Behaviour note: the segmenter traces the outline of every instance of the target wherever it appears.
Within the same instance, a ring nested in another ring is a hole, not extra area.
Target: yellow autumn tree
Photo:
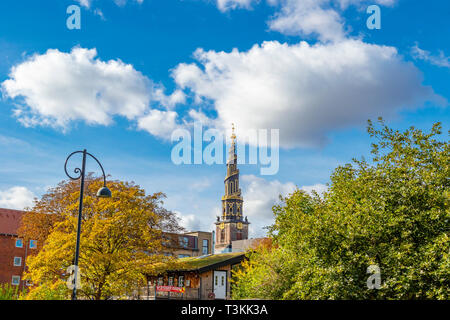
[[[112,192],[112,198],[96,198],[96,192],[102,185],[102,181],[94,178],[90,175],[85,184],[83,214],[81,232],[79,264],[82,288],[77,290],[79,298],[99,300],[124,297],[134,289],[144,284],[145,279],[144,275],[158,273],[161,268],[174,267],[175,259],[164,254],[169,249],[163,246],[162,232],[177,232],[182,231],[175,214],[162,208],[164,194],[158,193],[147,195],[143,189],[131,182],[109,181],[107,186]],[[67,268],[73,264],[75,248],[78,211],[79,181],[64,181],[52,189],[38,201],[24,219],[21,229],[25,238],[28,231],[45,242],[37,255],[30,257],[27,262],[28,270],[24,277],[35,284],[28,295],[29,299],[43,299],[49,291],[52,299],[70,298],[70,290],[64,285],[68,279]],[[33,214],[40,220],[45,212],[56,216],[52,219],[44,219],[50,223],[42,229],[33,225]]]

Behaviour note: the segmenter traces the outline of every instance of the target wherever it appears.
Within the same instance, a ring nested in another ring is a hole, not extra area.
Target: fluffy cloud
[[[110,124],[114,115],[120,115],[132,119],[144,113],[150,101],[150,81],[130,65],[117,60],[112,60],[105,62],[95,58],[97,54],[95,49],[74,48],[69,54],[52,48],[42,55],[35,55],[26,61],[12,68],[9,79],[2,83],[3,92],[11,98],[23,97],[24,105],[16,110],[16,114],[23,123],[28,125],[45,124],[64,128],[72,120],[84,120],[89,123],[106,125]]]
[[[320,196],[321,195],[328,190],[328,187],[326,185],[322,184],[318,183],[320,184],[317,184],[309,186],[304,186],[300,188],[302,190],[310,194],[312,194],[313,191],[317,192]]]
[[[207,230],[204,225],[201,219],[196,215],[192,214],[184,215],[178,212],[177,213],[178,217],[180,218],[180,222],[179,224],[185,228],[187,232],[197,231],[201,230],[199,231]]]
[[[102,61],[96,57],[97,53],[96,49],[86,49],[77,47],[72,49],[70,53],[61,52],[56,49],[51,49],[41,55],[37,54],[20,64],[12,68],[9,79],[2,83],[3,95],[16,100],[15,114],[25,126],[46,125],[66,129],[71,121],[82,120],[90,124],[108,125],[112,123],[114,116],[122,116],[132,120],[146,115],[146,119],[142,120],[143,126],[155,118],[161,117],[157,110],[151,111],[148,106],[153,102],[170,109],[176,104],[184,101],[184,96],[182,92],[176,91],[170,96],[165,95],[162,88],[136,70],[130,65],[118,60]],[[167,128],[167,123],[161,123],[155,128],[151,128],[156,132],[164,132]],[[169,120],[172,113],[169,113]]]
[[[176,121],[178,114],[173,111],[162,111],[154,109],[150,110],[148,114],[138,119],[138,128],[146,131],[155,136],[159,137],[163,139],[169,139],[173,131],[179,127]]]
[[[0,189],[0,207],[11,209],[21,210],[27,207],[31,207],[33,203],[35,197],[34,193],[24,187],[16,186],[9,189],[2,191]]]
[[[243,210],[244,216],[248,216],[250,223],[250,237],[260,237],[265,235],[265,231],[263,228],[272,224],[273,220],[272,206],[279,202],[279,196],[281,195],[285,196],[294,191],[296,187],[292,182],[282,183],[277,180],[270,181],[253,175],[243,175],[241,178],[242,180],[244,204]]]
[[[343,39],[346,35],[344,20],[340,14],[351,5],[356,6],[360,8],[364,5],[375,4],[387,6],[391,6],[395,4],[397,0],[310,0],[267,0],[267,4],[277,7],[278,9],[272,18],[268,22],[270,29],[289,35],[313,35],[318,37],[322,41],[337,41]],[[225,11],[240,8],[250,9],[252,5],[258,3],[260,0],[217,0],[217,6],[221,11]]]
[[[198,63],[177,65],[172,75],[180,88],[189,90],[195,94],[196,100],[212,101],[217,112],[216,127],[227,128],[233,121],[239,129],[280,129],[280,146],[285,147],[298,147],[324,144],[329,131],[363,123],[369,118],[380,116],[388,117],[395,114],[396,110],[402,107],[414,107],[422,104],[428,100],[439,100],[431,88],[422,86],[422,76],[419,70],[409,63],[404,62],[394,47],[373,45],[357,40],[346,39],[335,43],[320,43],[313,45],[303,42],[292,45],[271,41],[255,46],[248,51],[241,52],[236,49],[228,53],[224,52],[197,50],[194,55]]]
[[[301,34],[306,35],[317,34],[320,40],[339,40],[343,38],[345,34],[342,19],[339,13],[334,9],[329,7],[325,8],[325,4],[328,4],[329,0],[307,0],[303,1],[291,0],[272,0],[271,3],[276,3],[281,5],[281,9],[269,23],[269,27],[273,30],[290,35],[296,35]]]

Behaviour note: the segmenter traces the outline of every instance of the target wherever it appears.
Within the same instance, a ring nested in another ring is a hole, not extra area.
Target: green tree
[[[164,254],[168,250],[163,245],[162,231],[172,232],[181,231],[176,215],[162,207],[164,195],[160,193],[146,195],[144,190],[133,183],[118,181],[109,181],[108,186],[112,192],[112,198],[96,198],[96,192],[103,182],[90,176],[86,181],[82,222],[79,262],[82,288],[78,290],[78,297],[88,299],[102,299],[119,298],[125,296],[138,286],[143,285],[145,280],[144,274],[152,274],[176,261]],[[78,211],[79,181],[64,181],[41,198],[29,213],[30,217],[23,220],[22,229],[24,238],[29,231],[35,237],[45,239],[43,247],[37,255],[29,257],[27,262],[28,270],[25,277],[37,285],[31,289],[27,299],[60,299],[70,297],[70,291],[66,286],[68,275],[65,270],[73,264]],[[26,225],[45,220],[47,224],[38,228]],[[51,219],[42,219],[45,210],[56,216]]]
[[[8,283],[3,283],[5,284],[0,284],[0,300],[17,300],[21,298],[22,296],[26,295],[27,290],[26,289],[20,290],[18,285],[14,285],[14,286]]]
[[[299,299],[450,299],[450,222],[449,199],[450,192],[449,151],[448,141],[440,139],[442,134],[441,123],[436,123],[428,134],[413,127],[403,132],[388,128],[380,118],[378,127],[369,122],[368,132],[376,141],[372,146],[373,159],[370,164],[364,159],[336,168],[331,177],[329,187],[323,196],[313,195],[297,190],[273,207],[275,221],[269,232],[274,244],[271,250],[259,250],[249,255],[249,260],[239,272],[235,273],[234,298]],[[368,276],[367,269],[370,265],[377,265],[381,271],[381,288],[370,290],[367,285]]]

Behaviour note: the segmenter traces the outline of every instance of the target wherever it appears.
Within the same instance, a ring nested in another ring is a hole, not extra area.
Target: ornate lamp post
[[[86,158],[88,154],[91,157],[97,162],[101,169],[103,174],[104,186],[97,191],[97,197],[107,198],[111,197],[111,192],[106,186],[106,176],[103,168],[99,160],[89,153],[85,149],[82,151],[76,151],[70,154],[67,158],[65,162],[64,169],[67,176],[72,180],[76,180],[81,179],[80,191],[79,202],[79,208],[77,230],[76,249],[75,253],[74,266],[74,274],[75,284],[73,287],[72,300],[76,300],[77,288],[78,264],[79,253],[80,237],[81,226],[83,205],[83,200],[84,184],[85,176]],[[79,153],[83,153],[82,168],[75,168],[74,173],[79,175],[74,177],[69,174],[67,170],[67,165],[68,161],[73,155]]]

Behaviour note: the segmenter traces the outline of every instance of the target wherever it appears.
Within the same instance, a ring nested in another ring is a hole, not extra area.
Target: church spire
[[[234,123],[232,125],[231,144],[229,149],[229,153],[227,163],[227,172],[224,180],[225,192],[224,196],[222,198],[222,214],[217,219],[216,226],[217,238],[215,247],[218,252],[226,252],[232,249],[232,241],[248,239],[248,220],[243,218],[243,199],[239,185],[239,170],[237,167],[236,139]]]
[[[237,164],[236,145],[236,139],[234,123],[232,125],[231,146],[230,144],[229,154],[228,158],[227,165],[231,163]]]

